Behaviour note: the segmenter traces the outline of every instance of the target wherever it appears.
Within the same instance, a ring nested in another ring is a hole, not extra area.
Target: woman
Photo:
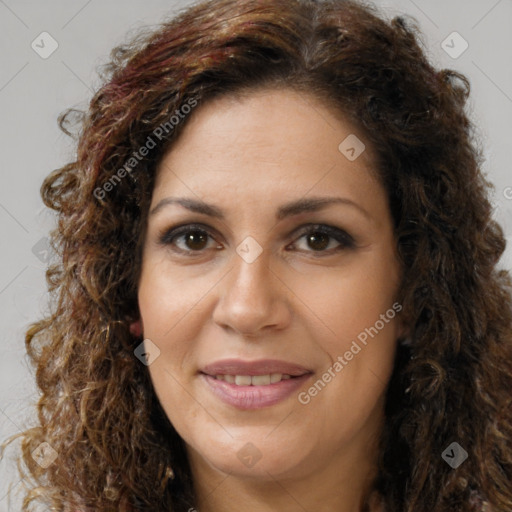
[[[466,78],[452,71],[433,69],[420,48],[415,30],[399,18],[384,22],[372,8],[348,1],[216,0],[193,6],[154,32],[114,51],[105,81],[84,117],[76,161],[52,173],[41,187],[45,203],[60,213],[54,241],[62,262],[47,273],[51,291],[58,298],[51,316],[31,326],[26,341],[41,390],[39,425],[23,434],[23,461],[39,486],[28,493],[24,507],[40,496],[56,510],[249,511],[508,511],[512,509],[511,315],[510,278],[495,267],[505,246],[502,230],[491,218],[488,191],[464,106],[470,90]]]

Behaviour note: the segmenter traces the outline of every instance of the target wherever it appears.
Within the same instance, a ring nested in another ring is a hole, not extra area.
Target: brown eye
[[[325,249],[329,244],[329,236],[323,233],[314,233],[306,235],[309,246],[316,251],[321,251]]]
[[[208,234],[202,231],[195,230],[189,232],[183,236],[184,243],[187,249],[200,250],[204,248],[208,241]]]
[[[167,246],[171,246],[178,252],[187,253],[200,252],[205,250],[208,246],[209,239],[213,239],[209,232],[196,226],[188,225],[166,231],[159,239],[160,244]]]
[[[349,234],[342,230],[328,225],[314,225],[308,227],[297,240],[305,239],[306,241],[304,251],[309,252],[325,253],[329,254],[335,252],[345,249],[355,248],[355,241]],[[298,246],[297,241],[292,245]]]

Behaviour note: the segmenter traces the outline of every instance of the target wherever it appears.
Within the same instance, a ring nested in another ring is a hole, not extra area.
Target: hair
[[[387,512],[455,512],[485,510],[488,504],[494,512],[512,511],[512,308],[510,275],[497,266],[506,244],[502,229],[493,219],[488,197],[491,186],[480,171],[483,159],[474,128],[465,111],[470,88],[466,76],[452,70],[436,70],[427,59],[416,21],[399,15],[388,21],[371,5],[344,0],[211,0],[190,6],[149,32],[143,32],[112,51],[110,61],[101,68],[102,85],[80,116],[76,159],[47,176],[40,191],[45,204],[58,213],[58,223],[50,237],[59,261],[46,270],[51,301],[48,315],[28,328],[26,346],[41,394],[38,404],[38,425],[10,438],[22,438],[18,468],[26,482],[34,482],[23,499],[24,512],[34,500],[42,500],[56,510],[126,511],[131,510],[184,511],[195,505],[194,486],[183,443],[166,416],[154,392],[147,369],[133,354],[142,339],[130,332],[129,323],[138,318],[137,289],[147,217],[158,162],[171,147],[190,117],[183,105],[200,105],[222,95],[248,94],[259,88],[286,88],[311,95],[359,127],[376,154],[375,170],[387,191],[403,275],[399,291],[402,317],[410,332],[407,343],[399,343],[394,368],[387,390],[385,417],[373,490],[382,496]],[[454,441],[468,451],[468,459],[453,470],[440,455]],[[45,470],[30,455],[43,442],[49,443],[59,457]],[[58,119],[66,134],[76,111],[70,109]],[[157,144],[142,156],[133,155],[151,140]],[[169,121],[173,114],[183,119],[177,123]]]

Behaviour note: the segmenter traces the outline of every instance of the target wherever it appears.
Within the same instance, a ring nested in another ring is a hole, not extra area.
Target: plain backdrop
[[[159,23],[190,2],[173,0],[122,1],[118,0],[0,0],[0,177],[0,221],[1,233],[0,300],[1,347],[0,370],[0,440],[32,425],[37,397],[34,376],[25,356],[24,334],[29,323],[41,318],[46,308],[46,286],[44,274],[47,260],[46,237],[55,219],[43,205],[39,195],[40,183],[48,173],[70,161],[74,154],[73,141],[59,130],[56,119],[68,107],[85,108],[99,82],[96,68],[107,61],[110,50],[142,27]],[[509,240],[512,236],[512,174],[510,170],[511,155],[512,73],[512,1],[506,0],[375,0],[387,17],[404,13],[415,17],[423,31],[429,57],[437,67],[451,68],[463,73],[470,79],[472,90],[469,111],[478,128],[485,150],[486,159],[484,170],[495,187],[493,201],[496,207],[496,217],[502,224]],[[9,507],[5,496],[9,482],[17,489],[21,487],[10,449],[6,459],[0,462],[0,512],[21,510],[16,500]],[[509,247],[500,264],[505,268],[512,269],[512,251]]]

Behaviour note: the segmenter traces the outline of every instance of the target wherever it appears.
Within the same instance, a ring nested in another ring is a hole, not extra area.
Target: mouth
[[[310,378],[313,372],[302,365],[278,360],[269,360],[247,361],[231,359],[216,362],[205,366],[198,374],[207,385],[209,391],[226,404],[241,409],[257,409],[274,405],[288,398]]]
[[[297,378],[290,375],[278,373],[271,373],[273,374],[255,375],[233,375],[229,374],[212,376],[219,380],[221,380],[239,386],[264,386],[272,384],[292,378]]]
[[[291,377],[298,377],[313,371],[299,364],[282,360],[270,359],[264,359],[251,361],[247,361],[239,359],[224,359],[206,365],[199,371],[209,376],[232,377],[268,377],[277,379],[277,375]]]

